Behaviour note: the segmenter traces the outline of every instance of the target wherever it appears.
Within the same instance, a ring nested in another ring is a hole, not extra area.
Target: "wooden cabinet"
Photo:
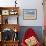
[[[2,46],[2,42],[0,40],[0,46]]]
[[[19,31],[19,22],[18,22],[18,17],[19,17],[19,7],[0,7],[0,32],[2,33],[0,35],[1,35],[1,38],[0,39],[2,40],[0,41],[0,46],[18,46],[18,39],[16,40],[16,36],[18,38],[17,34],[18,35],[18,31]],[[12,32],[12,34],[10,34]],[[6,37],[5,35],[7,35]],[[11,37],[11,39],[9,39]],[[8,39],[8,42],[7,39]],[[6,34],[5,33],[6,33]],[[5,34],[5,35],[4,34]],[[4,36],[3,36],[4,35]],[[11,36],[10,35],[11,35]],[[3,37],[2,36],[3,36]],[[10,37],[9,36],[10,36]],[[5,38],[4,37],[5,37]],[[6,40],[5,39],[6,39]]]
[[[6,41],[1,43],[3,43],[3,46],[18,46],[18,41]]]
[[[0,42],[0,46],[18,46],[19,41],[6,41],[4,42]]]

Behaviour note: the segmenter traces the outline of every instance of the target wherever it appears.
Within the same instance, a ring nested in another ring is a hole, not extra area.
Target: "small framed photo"
[[[9,10],[2,10],[2,15],[9,15]]]
[[[26,20],[36,20],[37,18],[37,9],[23,9],[23,19]]]

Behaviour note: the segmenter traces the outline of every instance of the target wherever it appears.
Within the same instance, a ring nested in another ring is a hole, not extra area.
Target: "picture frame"
[[[23,19],[26,20],[36,20],[37,18],[37,9],[23,9]]]
[[[2,10],[2,15],[9,15],[9,10]]]

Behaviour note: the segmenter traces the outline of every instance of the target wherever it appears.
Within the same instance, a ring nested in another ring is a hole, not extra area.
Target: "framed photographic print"
[[[36,20],[37,18],[37,9],[23,9],[23,19],[26,20]]]
[[[9,10],[2,10],[2,15],[9,15]]]

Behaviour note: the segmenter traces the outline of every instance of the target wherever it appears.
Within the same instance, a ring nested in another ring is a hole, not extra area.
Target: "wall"
[[[16,5],[20,7],[20,11],[19,22],[20,26],[43,26],[43,8],[42,4],[43,0],[27,0],[29,1],[25,0],[17,0],[17,2],[18,4]],[[23,9],[37,9],[37,20],[23,20]],[[15,6],[15,5],[14,1],[16,0],[12,1],[14,0],[8,0],[10,1],[6,0],[0,0],[0,6],[5,7],[3,6],[7,7],[12,6],[10,7]]]
[[[16,0],[0,0],[0,6],[3,7],[10,7],[14,6],[14,1]]]
[[[21,12],[20,19],[20,25],[23,26],[43,26],[43,9],[42,2],[44,1],[40,0],[27,0],[29,1],[25,0],[21,3],[22,7],[21,9],[37,9],[37,20],[23,20],[23,10],[21,10],[22,14]]]

